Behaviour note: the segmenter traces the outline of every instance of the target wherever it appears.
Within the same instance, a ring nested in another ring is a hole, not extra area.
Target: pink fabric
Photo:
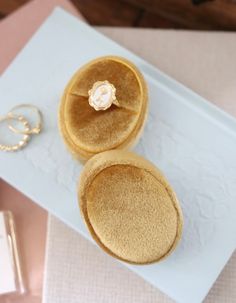
[[[22,303],[37,303],[41,302],[42,296],[42,287],[44,264],[46,234],[47,218],[47,213],[19,192],[0,179],[0,210],[11,210],[15,216],[17,232],[19,241],[19,246],[23,264],[23,269],[26,283],[27,293],[19,297],[6,296],[0,299],[0,303],[9,303],[13,302]],[[54,7],[59,5],[72,13],[77,14],[75,9],[69,1],[65,0],[34,0],[29,3],[17,11],[7,18],[0,22],[0,39],[2,42],[0,50],[0,74],[4,71],[17,54],[41,24],[46,17],[50,14]]]

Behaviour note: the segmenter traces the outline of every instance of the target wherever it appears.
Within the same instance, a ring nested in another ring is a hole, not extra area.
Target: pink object
[[[69,1],[65,0],[34,0],[25,5],[21,8],[5,19],[0,22],[0,33],[1,41],[4,41],[1,46],[0,51],[0,73],[2,73],[13,59],[14,59],[16,55],[23,47],[30,38],[35,32],[42,23],[49,15],[56,6],[60,6],[73,14],[78,15],[77,11],[74,7]]]
[[[0,210],[11,210],[15,218],[19,245],[27,291],[25,295],[16,297],[6,296],[0,299],[1,303],[9,303],[13,302],[22,303],[39,303],[42,299],[42,287],[44,264],[45,247],[46,239],[47,213],[15,189],[0,179]],[[17,54],[23,47],[45,19],[51,12],[58,5],[66,9],[72,13],[77,14],[75,9],[69,1],[65,0],[34,0],[24,6],[2,21],[0,23],[0,38],[3,42],[0,49],[0,74],[4,71]]]
[[[21,297],[15,297],[5,296],[5,298],[1,299],[1,303],[19,302],[40,302],[42,290],[42,283],[44,262],[44,258],[46,234],[47,213],[31,201],[2,180],[0,182],[0,210],[11,210],[13,213],[16,225],[16,229],[21,259],[22,260],[23,274],[25,278],[27,293]]]

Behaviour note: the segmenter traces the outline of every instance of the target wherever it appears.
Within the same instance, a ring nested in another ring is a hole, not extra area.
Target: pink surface
[[[42,287],[44,264],[46,233],[47,213],[23,195],[2,180],[0,180],[0,210],[11,210],[15,217],[19,246],[22,259],[24,273],[27,291],[25,295],[18,297],[7,296],[0,298],[1,303],[8,303],[12,302],[23,303],[37,303],[41,302],[42,294]],[[1,44],[0,53],[0,74],[4,71],[17,54],[38,28],[46,17],[50,14],[54,7],[59,5],[72,13],[76,14],[75,8],[66,0],[34,0],[29,3],[17,11],[7,18],[0,22],[0,39],[5,42]]]
[[[1,74],[4,70],[14,58],[42,23],[44,19],[48,16],[55,7],[56,6],[60,6],[72,13],[78,15],[73,5],[69,1],[65,0],[35,0],[30,2],[15,12],[7,18],[0,22],[0,33],[1,41],[4,41],[1,46],[0,51],[0,72]]]
[[[25,279],[27,291],[26,295],[14,297],[6,296],[0,299],[0,303],[11,302],[24,303],[28,302],[32,303],[41,301],[44,260],[46,233],[47,214],[46,212],[16,190],[3,181],[1,179],[0,184],[0,210],[11,210],[14,215],[18,240],[23,268],[23,272]]]

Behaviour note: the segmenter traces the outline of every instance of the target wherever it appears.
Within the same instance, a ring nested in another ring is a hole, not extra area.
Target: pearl
[[[92,88],[89,92],[89,103],[94,109],[98,111],[101,110],[105,110],[109,108],[112,104],[115,99],[115,93],[116,89],[115,88],[112,84],[107,81],[99,81],[95,83],[94,84]]]

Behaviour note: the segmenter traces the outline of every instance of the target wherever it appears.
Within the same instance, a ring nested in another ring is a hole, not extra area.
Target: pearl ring
[[[116,89],[113,84],[112,85],[109,81],[105,80],[106,81],[98,81],[93,84],[92,88],[88,91],[89,97],[89,105],[95,109],[96,111],[105,110],[106,110],[111,107],[112,103],[113,104],[119,107],[120,105],[117,99],[116,98]]]

